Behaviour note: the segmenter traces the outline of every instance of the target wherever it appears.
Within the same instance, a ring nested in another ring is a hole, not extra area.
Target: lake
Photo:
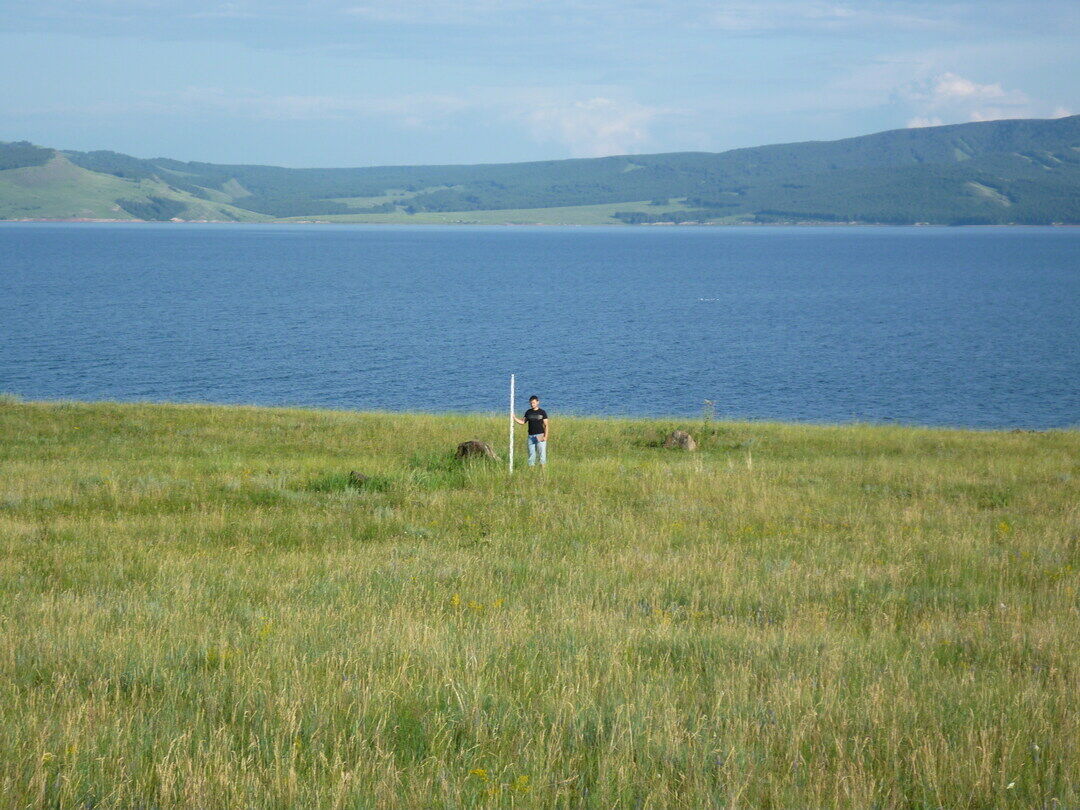
[[[0,223],[0,391],[35,399],[182,401],[320,406],[367,410],[496,411],[506,406],[508,374],[517,373],[520,411],[534,391],[552,414],[701,416],[707,399],[721,418],[1043,428],[1080,425],[1080,230],[1046,228],[896,228],[668,227],[610,228]]]

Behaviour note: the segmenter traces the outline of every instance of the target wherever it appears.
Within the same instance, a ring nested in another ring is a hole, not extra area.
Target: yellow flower
[[[515,780],[512,786],[512,789],[517,792],[527,792],[531,789],[529,783],[530,777],[527,775],[519,775]]]
[[[458,593],[454,593],[450,598],[450,604],[452,607],[456,607],[460,606],[461,602],[461,598]]]
[[[47,764],[53,761],[56,757],[50,752],[46,752],[42,754],[41,760],[43,764]]]
[[[470,776],[476,777],[485,782],[489,781],[489,778],[485,768],[475,768],[470,771]]]

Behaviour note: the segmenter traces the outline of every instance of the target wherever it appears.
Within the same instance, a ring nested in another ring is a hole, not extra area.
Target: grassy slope
[[[132,184],[119,178],[95,173],[75,166],[62,157],[52,159],[45,165],[0,171],[0,216],[7,218],[37,217],[130,219],[131,215],[122,210],[114,201],[118,198],[127,198],[131,195]]]
[[[182,190],[171,189],[159,180],[152,178],[130,180],[88,170],[74,165],[66,157],[56,156],[44,165],[19,168],[0,171],[0,219],[41,218],[84,218],[129,220],[135,218],[117,204],[118,199],[144,201],[154,196],[178,200],[188,206],[184,218],[248,221],[261,221],[269,218],[226,203],[204,200]]]
[[[187,406],[35,404],[0,400],[0,793],[10,806],[163,807],[408,806],[1076,807],[1080,800],[1076,699],[1080,433],[1017,434],[855,426],[837,428],[725,423],[697,431],[704,450],[690,456],[656,446],[670,423],[556,419],[548,475],[522,469],[509,483],[501,466],[461,468],[447,458],[454,441],[475,437],[500,442],[504,419]],[[364,490],[348,489],[343,474],[353,468],[375,477]]]

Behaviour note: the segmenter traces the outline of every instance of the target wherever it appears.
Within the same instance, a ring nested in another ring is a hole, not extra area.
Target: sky
[[[1063,116],[1080,112],[1080,0],[578,0],[0,0],[0,141],[24,140],[64,149],[108,149],[142,157],[302,167],[501,162],[676,151],[716,151],[771,143],[835,139],[891,129],[1003,118]]]

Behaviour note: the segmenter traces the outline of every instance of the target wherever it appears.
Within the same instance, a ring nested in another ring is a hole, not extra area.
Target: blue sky
[[[74,149],[111,149],[144,157],[304,166],[495,162],[683,150],[715,151],[767,143],[840,138],[893,128],[1009,117],[1050,117],[1080,113],[1080,0],[827,0],[393,0],[230,0],[0,0],[0,138]]]

